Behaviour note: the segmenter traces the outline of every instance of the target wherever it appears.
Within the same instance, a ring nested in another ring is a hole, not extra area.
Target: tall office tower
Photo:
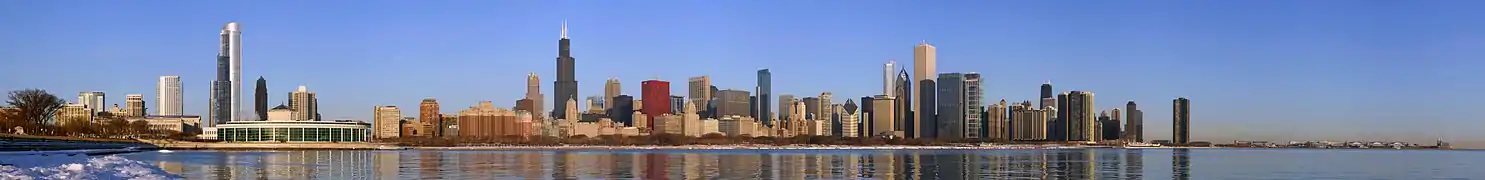
[[[1066,108],[1059,108],[1060,117],[1066,127],[1066,141],[1097,141],[1102,139],[1101,125],[1097,120],[1095,116],[1094,101],[1094,95],[1092,92],[1072,91],[1067,94],[1067,103]]]
[[[745,117],[752,116],[749,112],[749,100],[750,96],[748,91],[731,89],[721,90],[717,95],[719,100],[716,114],[721,117],[732,116],[740,116]]]
[[[241,46],[241,35],[239,22],[230,22],[224,28],[222,32],[224,39],[224,49],[228,51],[229,55],[228,57],[231,63],[231,66],[229,74],[231,83],[230,88],[231,95],[230,102],[231,106],[229,119],[232,120],[244,119],[240,112],[242,103],[241,96],[241,75],[242,71]]]
[[[757,108],[761,107],[760,106],[755,104],[758,104],[758,100],[756,95],[754,95],[749,97],[749,103],[748,101],[749,106],[748,113],[748,117],[752,117],[759,114]],[[755,89],[755,93],[757,91],[756,87]],[[761,118],[759,121],[762,122]]]
[[[878,95],[871,98],[872,102],[870,107],[874,108],[872,112],[872,123],[869,136],[874,137],[882,135],[901,136],[903,135],[896,129],[899,129],[893,125],[897,122],[891,122],[895,116],[892,112],[897,112],[893,110],[895,108],[894,103],[895,98],[891,96],[882,95]]]
[[[801,101],[804,105],[803,112],[796,112],[796,114],[800,114],[805,115],[798,119],[794,120],[811,120],[813,119],[803,118],[812,115],[813,115],[819,112],[821,108],[819,105],[820,100],[816,97],[806,97],[801,99]],[[790,119],[794,119],[794,117],[790,117]]]
[[[907,70],[905,69],[901,69],[898,74],[893,94],[887,94],[896,98],[894,102],[895,117],[890,122],[901,122],[910,121],[917,118],[915,113],[916,109],[912,108],[913,98],[915,95],[916,90],[912,90],[914,80],[911,79]],[[871,103],[863,103],[867,105]]]
[[[673,114],[680,114],[683,112],[685,105],[688,102],[684,96],[677,96],[673,95],[669,97],[670,106],[671,108],[669,112]]]
[[[131,117],[143,117],[147,115],[145,107],[146,103],[143,99],[142,94],[126,94],[126,116]]]
[[[844,137],[859,137],[859,129],[862,125],[861,116],[864,114],[860,111],[860,107],[852,100],[848,98],[844,105],[842,105],[842,111],[839,117],[839,128],[835,128],[839,130],[839,136]]]
[[[570,40],[567,35],[567,24],[564,19],[561,29],[561,37],[559,41],[559,53],[557,59],[557,79],[554,83],[554,97],[553,102],[565,102],[569,100],[577,101],[577,94],[578,86],[574,74],[575,60],[570,53]],[[552,119],[565,119],[570,117],[565,117],[566,107],[561,103],[554,103],[553,115]]]
[[[1020,141],[1038,141],[1046,139],[1047,109],[1034,109],[1034,105],[1029,102],[1023,102],[1010,106],[1012,110],[1010,114],[1015,122],[1012,128],[1015,133],[1011,136],[1011,140]]]
[[[443,120],[440,113],[440,106],[436,99],[432,98],[425,98],[420,102],[419,115],[420,121],[430,125],[435,128],[428,129],[428,134],[434,137],[442,137],[444,132],[442,127],[444,127]]]
[[[544,119],[548,116],[545,107],[544,103],[545,101],[544,94],[541,93],[540,86],[541,81],[539,76],[534,72],[529,72],[527,78],[527,87],[525,95],[525,99],[531,99],[533,105],[530,111],[533,117],[533,119],[540,120]]]
[[[671,113],[670,90],[669,82],[658,80],[648,80],[642,82],[641,86],[642,90],[642,107],[640,111],[647,115],[649,120],[655,120],[659,117]],[[650,121],[645,127],[657,127],[654,121]]]
[[[1143,136],[1142,111],[1138,110],[1135,101],[1127,101],[1125,110],[1127,110],[1126,117],[1127,121],[1125,125],[1124,137],[1123,139],[1134,142],[1144,142]]]
[[[882,94],[892,96],[890,95],[895,95],[894,91],[896,83],[895,78],[894,80],[895,61],[889,60],[884,64],[883,73],[884,78],[882,84],[883,82],[883,90]]]
[[[938,121],[939,109],[937,109],[937,83],[933,80],[921,80],[917,83],[920,88],[917,92],[917,102],[921,103],[916,112],[916,123],[911,121],[902,121],[900,123],[905,131],[905,136],[913,138],[923,138],[924,131],[928,131],[936,135]]]
[[[1103,140],[1119,140],[1122,136],[1122,129],[1120,128],[1121,118],[1121,112],[1119,108],[1115,108],[1108,111],[1108,114],[1101,114],[1100,117],[1102,125],[1103,131]]]
[[[98,112],[102,112],[105,108],[104,109],[105,101],[105,92],[80,92],[77,100],[78,104],[80,104],[92,109],[94,114]]]
[[[871,137],[875,119],[871,116],[875,116],[873,103],[875,103],[873,96],[864,96],[860,98],[860,109],[861,113],[860,118],[859,125],[857,129],[857,137]]]
[[[703,108],[707,106],[707,101],[711,100],[713,96],[710,90],[711,84],[711,80],[709,76],[698,76],[689,78],[688,82],[688,95],[692,103],[696,105],[696,107]]]
[[[182,97],[182,93],[180,79],[178,76],[160,76],[157,88],[157,115],[182,115],[183,108]]]
[[[914,47],[914,72],[913,76],[915,80],[920,82],[925,80],[932,81],[937,79],[936,64],[936,48],[924,41]],[[918,118],[927,117],[929,113],[921,111],[925,107],[923,102],[935,100],[932,98],[921,97],[925,92],[914,93],[912,99],[911,109],[918,110]],[[923,127],[923,119],[911,119],[908,128],[914,128]],[[921,90],[936,91],[929,84],[920,83],[912,89]],[[929,103],[926,109],[932,109],[933,104]],[[910,137],[915,137],[913,132],[908,132]]]
[[[1051,82],[1047,80],[1047,82],[1041,85],[1040,88],[1041,93],[1039,98],[1043,101],[1035,108],[1040,108],[1050,106],[1055,106],[1055,100],[1050,102],[1046,99],[1053,98],[1054,93]]]
[[[215,124],[223,123],[235,120],[237,111],[235,107],[236,101],[234,94],[233,78],[237,75],[237,70],[240,63],[240,35],[237,22],[233,22],[226,25],[220,33],[220,41],[219,52],[217,56],[216,76],[215,80],[211,82],[211,89],[209,107],[208,113],[210,114],[209,120],[203,123],[204,127],[214,127]]]
[[[964,91],[964,122],[961,126],[964,128],[963,138],[980,138],[985,135],[981,134],[985,118],[982,115],[985,107],[983,103],[983,99],[982,78],[981,74],[971,72],[964,74],[963,93]]]
[[[315,93],[307,91],[307,86],[299,86],[297,91],[289,93],[290,100],[289,103],[289,107],[294,110],[293,115],[291,120],[303,121],[316,120],[317,108]]]
[[[613,102],[618,102],[612,98],[619,97],[622,93],[620,80],[616,77],[612,77],[605,81],[604,97],[606,101]],[[613,108],[614,103],[608,103],[603,107],[606,109]]]
[[[816,114],[817,117],[822,117],[820,119],[828,119],[834,112],[831,106],[835,104],[832,101],[833,95],[829,92],[822,92],[818,98],[818,105],[820,109]]]
[[[771,87],[771,73],[769,69],[761,69],[757,71],[757,99],[753,106],[757,106],[754,118],[760,120],[764,124],[770,127],[774,125],[771,111],[770,103],[772,103],[771,96],[772,98]]]
[[[615,122],[622,123],[626,126],[631,127],[635,126],[633,119],[632,119],[635,109],[632,96],[624,95],[617,95],[612,98],[612,103],[605,103],[609,106],[608,113],[609,117]]]
[[[936,103],[932,104],[936,106],[938,116],[934,120],[935,123],[925,123],[921,129],[920,138],[938,138],[954,140],[964,138],[966,118],[966,104],[965,79],[964,74],[958,73],[944,73],[938,75],[936,93]]]
[[[400,135],[401,110],[395,106],[376,106],[374,109],[374,118],[373,122],[374,136],[376,138],[394,138]]]
[[[1190,120],[1189,99],[1182,97],[1173,100],[1173,138],[1172,142],[1176,144],[1184,144],[1189,143],[1190,139],[1189,128],[1190,130]]]
[[[785,115],[777,118],[782,121],[787,121],[792,120],[787,115],[794,113],[790,110],[794,107],[791,106],[800,100],[796,99],[794,95],[788,94],[780,94],[778,100],[778,113]]]
[[[1068,141],[1068,126],[1066,122],[1066,109],[1069,109],[1069,92],[1063,92],[1058,94],[1056,98],[1057,102],[1055,107],[1058,111],[1055,118],[1049,119],[1048,130],[1048,141]]]
[[[267,120],[268,102],[268,96],[266,84],[266,79],[260,76],[260,77],[256,82],[255,94],[254,96],[255,100],[254,104],[256,116],[259,121]]]
[[[1005,140],[1013,140],[1009,137],[1018,129],[1012,128],[1021,126],[1019,125],[1007,120],[1007,114],[1008,109],[1006,100],[1002,99],[998,104],[994,104],[987,108],[984,117],[986,120],[981,129],[982,134],[982,138],[992,140],[1002,141]],[[1039,130],[1044,132],[1045,130],[1045,119],[1043,119]],[[1044,137],[1046,133],[1042,133]]]

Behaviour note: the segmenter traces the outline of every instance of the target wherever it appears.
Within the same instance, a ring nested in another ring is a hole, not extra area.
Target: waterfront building
[[[425,136],[427,131],[422,128],[423,123],[414,117],[403,117],[399,122],[399,137],[418,137]]]
[[[78,104],[83,105],[93,110],[93,113],[102,112],[105,110],[104,106],[105,104],[106,96],[104,92],[99,92],[96,91],[92,92],[80,92],[77,100]]]
[[[294,110],[293,118],[290,120],[306,121],[313,120],[317,120],[318,113],[317,108],[317,100],[315,93],[307,91],[307,86],[299,86],[297,91],[290,93],[289,107]]]
[[[183,110],[182,95],[181,83],[179,76],[160,76],[157,86],[157,115],[181,115]],[[96,106],[90,107],[102,110],[101,102]]]
[[[1101,125],[1102,140],[1110,141],[1115,140],[1119,140],[1121,132],[1119,118],[1114,118],[1119,116],[1119,109],[1116,108],[1109,111],[1100,112],[1098,118]],[[1111,117],[1110,112],[1113,112]]]
[[[984,106],[983,101],[982,74],[971,72],[963,75],[963,110],[964,122],[959,126],[963,127],[963,138],[973,138],[977,139],[983,137],[982,130],[985,119],[983,116]]]
[[[1066,108],[1059,108],[1060,117],[1066,126],[1066,141],[1096,141],[1102,139],[1101,129],[1102,124],[1098,122],[1095,116],[1094,101],[1094,94],[1091,92],[1075,91],[1069,91],[1067,97]]]
[[[578,83],[575,79],[575,58],[572,57],[570,49],[571,41],[567,35],[567,24],[564,19],[561,29],[561,36],[559,40],[559,53],[556,59],[557,63],[557,79],[554,83],[554,102],[565,102],[569,100],[577,100]],[[556,115],[565,115],[566,110],[564,105],[557,103],[553,111]],[[558,119],[577,118],[571,117],[557,116],[550,119]]]
[[[653,116],[647,115],[641,111],[637,110],[632,113],[631,119],[635,122],[631,126],[639,129],[641,134],[649,134],[652,129],[651,123],[649,118]]]
[[[688,97],[693,101],[689,102],[694,104],[698,107],[706,107],[708,100],[712,99],[713,95],[710,90],[711,84],[712,84],[710,76],[698,76],[696,77],[692,77],[688,79]]]
[[[534,72],[529,72],[527,78],[526,91],[524,99],[528,99],[531,100],[528,108],[525,109],[533,114],[533,119],[545,119],[547,112],[545,110],[545,96],[541,93],[540,84],[541,84],[540,77]]]
[[[1123,139],[1134,142],[1144,142],[1143,133],[1143,127],[1142,112],[1137,107],[1136,103],[1133,101],[1128,101],[1126,104],[1126,120]]]
[[[731,115],[729,116],[724,116],[717,120],[719,130],[724,134],[730,136],[740,136],[744,135],[757,136],[762,136],[755,132],[758,125],[754,119],[745,116],[735,115]]]
[[[538,126],[537,122],[534,118],[537,113],[533,113],[529,111],[515,111],[515,117],[514,122],[510,124],[505,124],[509,127],[502,127],[503,129],[507,129],[505,135],[510,136],[528,136],[539,135]]]
[[[242,70],[241,47],[241,28],[239,22],[229,22],[223,29],[221,33],[222,41],[222,51],[219,55],[219,68],[223,66],[223,59],[230,61],[230,69],[225,75],[219,72],[218,76],[226,75],[231,79],[218,79],[219,81],[230,82],[230,86],[226,92],[230,92],[230,98],[227,104],[230,104],[230,110],[227,116],[229,121],[235,121],[243,118],[240,112],[242,103],[241,96],[241,74]]]
[[[655,117],[671,113],[670,90],[669,82],[656,79],[651,80],[643,81],[641,85],[642,89],[643,108],[639,109],[650,116],[650,120],[660,120]],[[649,127],[657,127],[654,121],[647,125]]]
[[[757,71],[757,80],[756,91],[757,93],[755,103],[752,104],[758,108],[754,108],[754,118],[761,120],[765,126],[774,126],[773,117],[770,108],[770,103],[773,103],[772,98],[771,73],[769,69],[761,69]]]
[[[371,125],[364,122],[351,120],[323,121],[300,121],[285,119],[276,119],[270,118],[265,121],[235,121],[219,124],[216,128],[216,135],[221,141],[230,142],[286,143],[367,142],[372,140],[368,137]],[[284,111],[275,112],[270,109],[269,116],[274,117],[273,113],[292,113]]]
[[[924,131],[928,131],[928,134],[937,134],[939,110],[937,106],[937,83],[933,80],[922,80],[918,82],[921,89],[918,89],[918,93],[917,100],[920,104],[919,109],[915,112],[917,116],[915,121],[906,121],[900,122],[901,129],[905,131],[906,136],[912,138],[924,138]],[[930,136],[925,138],[934,138]]]
[[[985,118],[986,120],[981,131],[985,139],[995,140],[997,141],[1012,140],[1011,136],[1018,131],[1019,124],[1018,122],[1012,122],[1008,120],[1008,106],[1006,100],[1002,99],[998,104],[990,105],[984,114],[986,114]],[[1045,133],[1046,120],[1045,119],[1039,122],[1031,122],[1040,124],[1034,127],[1042,127],[1034,130],[1041,131],[1042,136],[1044,139]]]
[[[872,111],[872,124],[870,133],[870,136],[876,137],[884,135],[894,137],[902,137],[902,131],[898,131],[894,122],[890,122],[895,118],[895,114],[893,114],[895,106],[893,106],[895,98],[891,96],[882,95],[878,95],[871,98],[873,110]]]
[[[633,97],[626,95],[616,95],[610,99],[612,99],[611,103],[605,103],[608,107],[608,117],[612,118],[615,122],[624,126],[631,127],[635,127],[633,116],[635,109],[636,111]]]
[[[964,139],[967,131],[966,126],[969,122],[968,119],[967,104],[966,81],[965,74],[957,73],[944,73],[938,75],[936,104],[938,112],[935,123],[925,123],[925,127],[921,128],[920,138],[925,138],[930,139],[939,138],[951,140]]]
[[[1189,99],[1182,97],[1180,97],[1173,100],[1173,109],[1172,113],[1173,125],[1173,143],[1178,144],[1186,144],[1190,142],[1190,136],[1189,132],[1190,126],[1190,120]]]
[[[443,119],[440,115],[440,107],[436,99],[432,98],[425,98],[420,102],[419,115],[419,120],[430,126],[427,128],[429,137],[442,137],[443,129],[444,131]]]
[[[127,113],[123,116],[130,117],[141,117],[146,116],[146,103],[143,99],[143,96],[140,94],[126,94],[126,111]]]
[[[508,135],[519,135],[515,131],[506,131],[514,128],[516,120],[516,115],[513,111],[501,108],[497,108],[489,101],[481,101],[479,104],[460,111],[458,120],[459,128],[459,136],[464,137],[475,137],[496,138]]]
[[[396,106],[376,106],[374,109],[374,118],[373,120],[374,138],[394,138],[399,137],[400,133],[400,121],[402,116],[400,108]]]
[[[1048,123],[1048,141],[1067,141],[1068,137],[1068,127],[1066,121],[1066,113],[1065,109],[1069,109],[1069,93],[1065,92],[1057,94],[1056,100],[1058,101],[1055,106],[1058,111],[1055,118],[1049,119],[1050,123]]]
[[[199,124],[202,120],[200,116],[186,115],[171,115],[167,116],[151,116],[127,118],[126,121],[131,122],[142,121],[148,124],[150,130],[162,132],[189,133],[196,133],[201,132]]]
[[[838,130],[841,137],[860,137],[860,130],[863,113],[860,106],[858,106],[852,99],[847,99],[845,105],[842,105],[842,112],[839,118],[840,120]]]
[[[604,107],[605,109],[609,109],[614,107],[615,103],[620,102],[614,99],[622,94],[621,85],[620,80],[616,77],[611,77],[605,82],[604,99],[611,103],[606,103]]]
[[[93,109],[84,104],[69,103],[63,105],[55,111],[53,123],[60,126],[67,126],[75,124],[88,124],[94,121],[93,119],[95,114]]]
[[[1014,126],[1011,128],[1014,133],[1010,140],[1021,141],[1038,141],[1045,140],[1047,136],[1048,109],[1037,109],[1029,102],[1023,102],[1010,106],[1012,119]]]
[[[257,119],[253,120],[263,121],[267,120],[268,103],[268,96],[266,84],[266,79],[260,76],[260,78],[256,80],[256,86],[254,96],[254,106],[255,112]]]
[[[918,78],[913,80],[919,82],[913,89],[920,91],[920,93],[914,93],[912,99],[911,109],[918,110],[917,118],[909,120],[905,120],[905,127],[908,129],[907,134],[912,137],[918,137],[918,133],[913,128],[923,128],[925,124],[931,124],[937,122],[923,122],[925,117],[932,117],[936,111],[924,112],[923,109],[933,109],[935,104],[930,101],[936,100],[931,96],[925,97],[922,95],[931,95],[933,92],[922,92],[925,91],[935,91],[934,84],[925,84],[920,82],[927,81],[933,81],[937,79],[936,62],[936,48],[924,41],[914,47],[914,72],[913,77]]]
[[[719,116],[751,116],[748,111],[749,105],[749,98],[750,96],[748,91],[730,89],[722,90],[718,92],[717,96],[721,102],[717,106],[715,114]]]
[[[698,137],[704,134],[703,129],[702,119],[700,117],[697,113],[696,104],[688,103],[684,103],[681,105],[685,107],[683,107],[681,113],[682,119],[681,126],[682,130],[682,134],[686,136]],[[688,102],[683,100],[678,102]]]

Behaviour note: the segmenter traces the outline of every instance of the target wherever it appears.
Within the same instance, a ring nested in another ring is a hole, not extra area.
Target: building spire
[[[562,21],[561,28],[561,39],[568,39],[568,38],[567,31],[568,33],[567,26],[567,22],[565,19]]]

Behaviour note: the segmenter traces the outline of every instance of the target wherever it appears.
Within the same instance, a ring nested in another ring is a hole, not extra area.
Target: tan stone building
[[[895,108],[894,104],[895,98],[891,96],[881,95],[877,95],[872,98],[873,102],[872,107],[873,107],[872,114],[874,121],[870,132],[870,136],[874,137],[882,135],[890,135],[894,137],[902,137],[903,132],[899,131],[896,131],[893,120],[895,116]]]
[[[376,106],[374,109],[374,118],[373,122],[374,136],[376,138],[394,138],[399,137],[401,133],[400,122],[402,117],[400,108],[396,106]]]

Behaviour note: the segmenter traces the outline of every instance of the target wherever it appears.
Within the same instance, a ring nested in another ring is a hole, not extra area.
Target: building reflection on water
[[[168,172],[182,175],[189,179],[508,179],[512,178],[563,179],[623,178],[628,179],[944,179],[1141,179],[1151,176],[1144,165],[1146,154],[1171,154],[1171,179],[1190,179],[1190,150],[1090,149],[1064,150],[834,150],[828,151],[804,150],[673,151],[628,150],[608,151],[601,150],[547,151],[328,151],[182,151],[174,153],[139,153],[126,158],[152,162]]]

